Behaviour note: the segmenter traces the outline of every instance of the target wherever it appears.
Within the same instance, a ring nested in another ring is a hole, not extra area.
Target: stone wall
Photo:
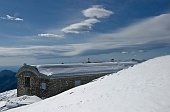
[[[35,95],[42,98],[47,98],[58,94],[74,87],[80,84],[81,85],[85,84],[89,82],[106,74],[88,75],[75,76],[59,77],[49,77],[43,74],[39,73],[35,67],[27,66],[25,66],[18,71],[17,76],[17,96],[28,95]],[[25,87],[25,77],[30,77],[30,87]],[[75,81],[77,81],[77,83],[75,86]],[[42,86],[43,84],[43,88]]]
[[[17,96],[21,96],[26,94],[27,95],[35,95],[40,96],[39,88],[40,86],[39,84],[40,80],[37,75],[36,75],[33,73],[29,71],[25,71],[21,73],[17,76]],[[25,79],[26,75],[28,77],[30,77],[30,87],[25,87]],[[28,74],[29,72],[29,76]]]
[[[65,91],[75,87],[75,81],[80,81],[80,85],[86,84],[87,83],[93,80],[102,76],[104,75],[102,74],[103,75],[98,75],[92,76],[94,75],[88,76],[77,76],[73,77],[75,76],[66,77],[50,78],[50,81],[49,79],[47,90],[48,88],[48,92],[46,97],[50,97]]]
[[[40,96],[40,92],[38,91],[40,91],[39,87],[40,87],[39,83],[40,84],[39,72],[38,71],[36,68],[36,67],[31,66],[27,65],[25,65],[19,69],[17,73],[17,96],[28,95],[33,95]],[[30,87],[26,87],[25,84],[25,77],[30,77]]]

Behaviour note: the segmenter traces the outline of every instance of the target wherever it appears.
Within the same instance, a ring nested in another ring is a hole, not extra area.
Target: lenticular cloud
[[[100,5],[96,5],[94,6],[93,6],[87,9],[82,11],[82,12],[85,17],[94,18],[94,17],[99,18],[104,18],[108,17],[113,14],[113,12],[109,10],[107,10],[101,6]]]

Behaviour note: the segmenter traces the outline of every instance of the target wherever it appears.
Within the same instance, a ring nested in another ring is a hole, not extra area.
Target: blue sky
[[[89,56],[94,61],[108,61],[112,58],[119,60],[126,60],[134,58],[139,59],[146,59],[158,56],[170,54],[170,0],[139,0],[141,1],[133,0],[0,0],[0,60],[1,66],[5,66],[20,65],[24,63],[32,64],[55,63],[59,63],[63,62],[67,63],[76,62],[85,62]]]

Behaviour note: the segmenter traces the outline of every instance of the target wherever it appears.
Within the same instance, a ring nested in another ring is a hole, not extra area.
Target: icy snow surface
[[[29,105],[9,110],[8,112],[170,112],[170,56],[166,56],[153,59],[118,72],[119,73],[112,74],[98,79],[90,83],[72,89],[55,96],[39,102]]]
[[[17,97],[17,90],[15,88],[14,90],[10,90],[5,92],[0,93],[0,101],[5,101],[9,99],[9,98],[13,98]]]
[[[24,95],[24,96],[17,97],[17,90],[15,89],[16,90],[5,91],[7,92],[0,93],[0,112],[3,111],[13,108],[14,108],[25,105],[31,104],[35,102],[41,101],[42,100],[38,97],[36,96],[28,96]]]

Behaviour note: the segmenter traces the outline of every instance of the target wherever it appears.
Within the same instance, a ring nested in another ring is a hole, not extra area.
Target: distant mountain
[[[0,73],[0,92],[3,92],[9,90],[14,89],[17,87],[16,84],[17,86],[16,81],[16,73],[12,71],[8,70],[2,70]]]
[[[10,70],[16,72],[17,72],[20,67],[21,66],[4,66],[0,65],[0,71],[5,70]]]

